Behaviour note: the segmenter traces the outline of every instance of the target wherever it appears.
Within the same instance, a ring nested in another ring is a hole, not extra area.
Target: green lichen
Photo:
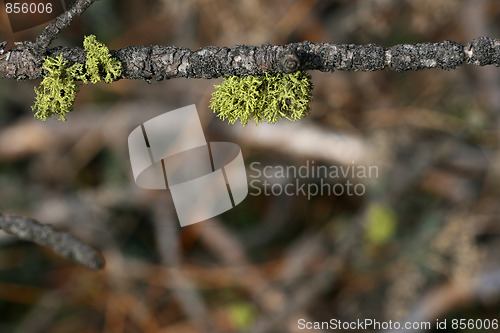
[[[275,123],[283,118],[293,121],[300,119],[309,114],[310,108],[309,103],[312,98],[311,92],[313,85],[305,72],[299,71],[291,74],[270,74],[266,73],[261,76],[232,76],[223,80],[222,84],[215,86],[216,90],[212,95],[210,107],[222,120],[227,120],[232,125],[238,120],[245,126],[251,119],[257,124],[261,122]]]
[[[98,41],[94,35],[89,36],[85,37],[83,45],[87,53],[87,60],[85,64],[86,78],[82,81],[86,84],[89,80],[92,83],[96,83],[100,81],[102,76],[104,76],[104,81],[109,84],[121,76],[121,64],[118,59],[112,57],[107,47]]]
[[[57,58],[47,57],[44,62],[42,69],[48,72],[41,83],[40,87],[35,87],[36,97],[34,106],[32,106],[33,111],[37,110],[35,117],[43,121],[54,115],[59,115],[59,120],[66,121],[65,115],[73,110],[73,104],[79,88],[77,83],[74,78],[74,69],[67,66],[67,61],[64,61],[61,53]]]
[[[34,117],[44,121],[54,115],[59,115],[58,120],[66,121],[66,114],[72,111],[75,98],[79,89],[80,81],[84,83],[96,83],[100,81],[103,76],[106,83],[110,83],[117,79],[121,76],[121,63],[110,55],[108,48],[103,44],[97,41],[95,35],[85,36],[84,43],[84,47],[87,59],[85,65],[78,63],[69,66],[61,54],[55,58],[51,57],[45,58],[42,69],[47,72],[42,81],[39,88],[35,87],[36,98],[31,110],[36,111]]]

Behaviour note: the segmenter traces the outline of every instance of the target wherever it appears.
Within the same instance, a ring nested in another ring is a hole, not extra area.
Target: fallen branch
[[[26,217],[10,215],[6,215],[0,212],[0,228],[6,232],[21,239],[33,242],[40,245],[51,247],[56,253],[73,260],[91,269],[97,270],[103,268],[105,264],[102,256],[96,249],[70,234],[66,232],[59,231],[48,225],[44,225],[33,219]]]

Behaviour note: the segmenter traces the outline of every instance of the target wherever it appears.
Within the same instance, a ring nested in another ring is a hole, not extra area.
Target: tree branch
[[[500,40],[482,36],[470,42],[465,47],[457,42],[447,41],[440,43],[402,44],[387,48],[371,44],[365,45],[314,43],[306,41],[284,45],[267,44],[259,46],[237,45],[231,48],[210,46],[195,51],[171,46],[149,46],[127,47],[110,53],[121,61],[123,68],[122,79],[138,79],[158,81],[173,78],[199,78],[210,79],[235,75],[261,75],[267,72],[276,73],[289,73],[298,70],[317,70],[330,73],[335,70],[356,71],[370,71],[381,70],[387,67],[398,72],[428,68],[453,69],[465,64],[500,66]],[[43,73],[39,65],[41,59],[24,45],[0,56],[0,72],[5,73],[5,77],[20,80],[41,78]],[[62,52],[65,59],[71,63],[85,63],[85,51],[80,48],[59,48],[48,49],[45,54],[54,57]]]
[[[33,219],[25,217],[10,215],[6,215],[0,212],[0,229],[23,240],[30,241],[40,245],[51,247],[54,251],[63,256],[73,260],[91,269],[97,270],[103,268],[105,264],[102,256],[97,250],[69,233],[58,231],[49,225],[44,225]]]
[[[35,53],[39,55],[43,55],[53,40],[57,38],[61,30],[70,25],[75,18],[79,16],[92,4],[97,0],[76,0],[71,7],[71,8],[59,15],[54,22],[50,23],[38,37],[36,41],[33,46]]]

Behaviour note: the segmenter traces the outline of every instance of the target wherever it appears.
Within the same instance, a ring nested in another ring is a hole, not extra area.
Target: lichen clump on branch
[[[232,76],[224,79],[221,85],[215,85],[216,90],[212,95],[210,107],[223,121],[227,119],[230,124],[234,124],[238,120],[245,126],[251,119],[257,124],[261,122],[275,123],[283,118],[293,121],[300,119],[309,114],[310,108],[309,103],[312,98],[311,91],[313,86],[307,74],[301,70],[291,74],[284,74],[278,73],[272,74],[266,73],[261,76]]]
[[[46,57],[42,67],[47,73],[44,77],[39,87],[35,87],[36,97],[32,110],[36,112],[34,116],[40,120],[44,121],[54,115],[59,115],[58,120],[66,121],[66,114],[73,110],[73,104],[79,89],[79,81],[86,83],[95,83],[100,82],[102,76],[105,83],[110,83],[118,79],[121,75],[122,66],[119,60],[112,57],[107,47],[98,41],[94,35],[84,37],[84,47],[87,59],[85,64],[76,63],[70,66],[63,58],[62,52],[57,58],[50,57]]]

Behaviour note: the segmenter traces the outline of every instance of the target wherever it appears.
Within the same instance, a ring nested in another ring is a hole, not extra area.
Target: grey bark
[[[32,46],[32,48],[37,55],[43,55],[53,40],[55,40],[59,35],[60,31],[71,24],[74,19],[82,14],[89,6],[93,4],[97,0],[79,0],[74,2],[68,10],[58,16],[55,21],[49,24],[44,30],[37,38],[35,43]]]
[[[51,247],[54,251],[91,269],[100,269],[104,267],[104,260],[102,256],[96,249],[70,234],[65,232],[59,231],[48,225],[44,225],[33,219],[25,217],[10,215],[6,215],[0,212],[0,228],[6,232],[21,239],[33,242],[40,245]]]
[[[148,82],[174,78],[197,78],[210,79],[235,75],[261,75],[265,73],[288,73],[298,70],[318,70],[324,72],[332,72],[336,70],[355,71],[369,71],[382,70],[387,67],[398,72],[431,68],[454,69],[464,64],[472,64],[481,66],[490,65],[500,66],[500,40],[487,37],[482,37],[473,40],[465,46],[453,41],[446,41],[439,43],[403,44],[387,48],[371,44],[367,45],[316,43],[306,41],[284,45],[267,44],[259,46],[237,45],[231,48],[211,46],[194,51],[188,49],[171,46],[139,46],[127,47],[110,53],[121,61],[123,68],[121,79],[142,79]],[[18,48],[0,55],[0,71],[8,78],[20,80],[41,78],[43,74],[40,67],[41,59],[29,45],[20,45]],[[53,48],[46,51],[44,55],[53,57],[61,53],[71,63],[85,63],[85,51],[80,48]]]

